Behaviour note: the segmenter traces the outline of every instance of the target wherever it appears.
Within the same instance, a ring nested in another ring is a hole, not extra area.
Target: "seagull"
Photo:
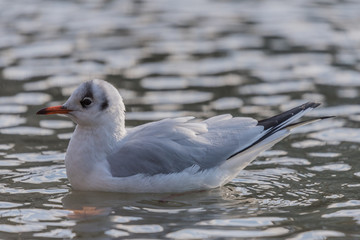
[[[261,153],[289,135],[293,128],[321,120],[328,117],[315,118],[305,121],[293,123],[306,113],[320,105],[313,102],[308,102],[278,115],[260,121],[247,117],[234,117],[229,114],[219,115],[203,120],[196,120],[192,117],[169,118],[140,125],[129,130],[125,128],[125,107],[121,96],[116,88],[106,81],[95,79],[81,84],[63,105],[48,107],[40,110],[36,114],[64,114],[77,124],[68,146],[65,159],[67,177],[73,189],[83,191],[95,191],[141,193],[174,193],[203,190],[219,187],[229,182]]]

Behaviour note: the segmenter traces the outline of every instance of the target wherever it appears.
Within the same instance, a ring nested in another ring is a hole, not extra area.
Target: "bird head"
[[[62,105],[44,108],[38,111],[37,114],[65,114],[76,123],[81,126],[97,127],[111,122],[116,123],[117,121],[124,122],[124,118],[125,107],[121,96],[116,88],[106,81],[96,79],[82,83],[71,95],[67,101]]]

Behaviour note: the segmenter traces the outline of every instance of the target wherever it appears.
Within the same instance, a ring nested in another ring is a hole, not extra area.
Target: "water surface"
[[[0,239],[41,239],[64,238],[88,239],[141,238],[176,239],[231,238],[276,239],[358,239],[360,235],[360,165],[358,157],[360,138],[360,50],[359,14],[360,4],[356,1],[292,1],[283,2],[274,0],[264,1],[102,1],[56,1],[40,0],[18,1],[2,0],[0,4],[0,192]],[[182,194],[132,194],[81,192],[73,191],[66,177],[64,159],[67,145],[74,127],[70,120],[61,116],[36,116],[35,112],[43,107],[63,103],[80,82],[94,78],[101,78],[113,83],[120,91],[127,107],[126,123],[128,127],[164,118],[192,115],[201,119],[224,113],[262,119],[308,101],[322,102],[322,106],[308,115],[313,116],[336,115],[338,118],[329,119],[295,130],[294,134],[264,153],[227,185],[218,189]]]

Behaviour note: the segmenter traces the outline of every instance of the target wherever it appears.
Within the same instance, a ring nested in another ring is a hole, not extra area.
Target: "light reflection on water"
[[[164,1],[102,1],[64,2],[33,0],[24,2],[5,0],[0,3],[0,137],[0,238],[75,238],[79,239],[130,238],[257,238],[298,239],[358,238],[360,221],[359,187],[360,165],[358,160],[360,109],[359,105],[360,59],[358,25],[360,4],[355,1],[289,1],[285,4],[275,1]],[[328,115],[338,116],[294,130],[291,136],[263,154],[226,186],[209,191],[181,194],[129,194],[80,192],[72,191],[66,178],[64,163],[65,151],[74,125],[69,119],[59,116],[41,118],[34,115],[41,107],[62,104],[78,84],[92,78],[103,78],[114,84],[120,91],[127,106],[127,124],[130,128],[139,124],[168,117],[193,116],[204,118],[224,113],[264,118],[308,101],[323,102],[322,106],[307,115],[314,117]]]

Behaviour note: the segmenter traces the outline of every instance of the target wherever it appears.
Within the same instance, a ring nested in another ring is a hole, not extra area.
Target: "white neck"
[[[82,145],[86,145],[92,147],[93,151],[108,153],[115,147],[116,143],[122,139],[126,135],[126,131],[124,125],[117,125],[108,123],[103,125],[95,127],[89,126],[85,126],[77,125],[74,132],[70,142],[69,147],[73,144],[77,147],[81,147]]]
[[[79,189],[86,180],[85,180],[93,170],[100,171],[99,166],[103,167],[108,165],[106,163],[106,155],[110,153],[115,147],[118,142],[127,134],[123,122],[114,121],[114,122],[95,127],[77,125],[70,141],[67,151],[65,161],[66,169],[68,178],[72,186]],[[102,170],[107,171],[107,168]]]

